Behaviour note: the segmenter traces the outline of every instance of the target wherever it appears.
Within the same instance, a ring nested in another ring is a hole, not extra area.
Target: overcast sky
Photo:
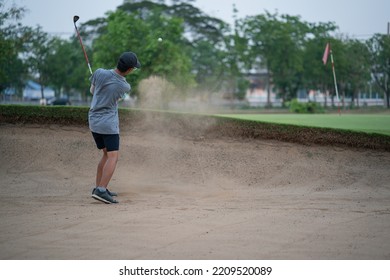
[[[207,14],[221,19],[229,23],[233,22],[232,18],[233,2],[240,13],[238,13],[239,18],[243,18],[248,15],[254,15],[263,13],[266,10],[272,13],[278,11],[279,14],[287,14],[296,16],[300,16],[302,20],[313,23],[334,21],[339,28],[338,32],[345,34],[353,38],[362,39],[366,39],[377,33],[387,33],[387,25],[390,20],[390,0],[197,0],[194,4]],[[69,36],[74,32],[73,27],[73,15],[80,15],[80,22],[82,22],[102,16],[108,11],[114,11],[118,5],[122,4],[124,0],[4,0],[9,3],[13,2],[18,6],[24,6],[29,10],[25,15],[22,21],[24,25],[34,26],[38,25],[42,26],[44,31],[56,34],[62,33]]]

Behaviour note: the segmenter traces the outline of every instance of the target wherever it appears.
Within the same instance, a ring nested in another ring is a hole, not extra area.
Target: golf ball
[[[158,39],[159,43],[160,42],[163,40],[160,36]]]

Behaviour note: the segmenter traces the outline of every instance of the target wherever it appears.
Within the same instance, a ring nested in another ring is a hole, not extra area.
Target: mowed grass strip
[[[370,133],[376,133],[390,136],[390,114],[334,114],[224,114],[216,116],[247,120],[271,123],[287,124],[311,127],[330,128],[347,130]]]

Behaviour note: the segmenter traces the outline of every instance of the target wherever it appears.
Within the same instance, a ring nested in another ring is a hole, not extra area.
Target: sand
[[[101,154],[96,148],[87,127],[50,125],[23,125],[1,124],[0,129],[0,221],[0,259],[114,259],[177,259],[181,260],[200,259],[299,259],[390,259],[390,152],[314,145],[309,146],[278,141],[223,138],[181,137],[160,131],[132,129],[122,132],[120,158],[109,189],[119,193],[119,205],[106,205],[91,198],[96,166]]]

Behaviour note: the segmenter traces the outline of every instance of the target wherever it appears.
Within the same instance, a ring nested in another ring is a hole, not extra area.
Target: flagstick
[[[333,53],[332,55],[332,51],[330,48],[330,54],[332,66],[333,75],[334,79],[334,83],[336,95],[337,97],[338,107],[339,115],[341,115],[340,108],[340,101],[338,91],[336,76],[334,64]]]

